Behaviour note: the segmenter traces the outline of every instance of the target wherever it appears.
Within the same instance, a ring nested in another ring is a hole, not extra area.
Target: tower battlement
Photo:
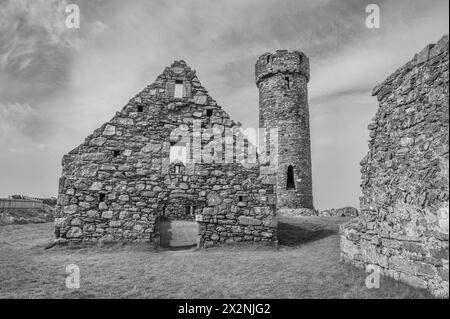
[[[299,74],[305,76],[308,82],[310,76],[309,63],[309,59],[304,53],[299,51],[278,50],[274,53],[265,53],[258,58],[255,67],[255,79],[257,86],[264,79],[270,76],[278,73],[287,74]]]

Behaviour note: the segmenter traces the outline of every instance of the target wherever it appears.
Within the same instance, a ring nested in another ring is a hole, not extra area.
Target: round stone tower
[[[313,210],[311,158],[309,114],[307,91],[307,84],[309,80],[309,59],[304,53],[297,51],[277,50],[275,54],[265,53],[256,61],[256,84],[259,89],[259,126],[267,131],[276,128],[278,132],[278,167],[276,176],[277,208],[303,209],[307,212]]]

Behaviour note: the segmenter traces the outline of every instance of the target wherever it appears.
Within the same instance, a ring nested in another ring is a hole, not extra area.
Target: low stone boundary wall
[[[319,216],[326,217],[357,217],[359,213],[357,209],[353,207],[343,207],[345,208],[336,209],[324,210],[319,212]]]
[[[314,209],[305,208],[293,209],[283,208],[285,209],[278,209],[277,212],[277,217],[289,217],[308,216],[318,216],[318,211]]]

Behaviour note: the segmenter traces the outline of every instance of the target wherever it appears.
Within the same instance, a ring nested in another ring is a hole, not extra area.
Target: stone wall
[[[449,221],[448,217],[449,197],[449,155],[448,151],[449,135],[449,109],[448,36],[444,36],[436,45],[429,45],[409,62],[391,75],[373,91],[379,102],[379,108],[369,128],[370,132],[369,151],[361,163],[362,181],[361,216],[342,226],[341,231],[342,258],[359,266],[370,264],[378,265],[384,274],[418,287],[428,289],[436,296],[448,296],[449,260]]]
[[[282,209],[277,209],[277,216],[280,217],[291,217],[310,216],[318,216],[319,212],[317,210],[309,208],[296,208],[298,209],[292,208],[280,208]]]
[[[241,241],[264,242],[276,242],[276,222],[274,218],[276,199],[272,185],[265,183],[265,179],[260,173],[258,162],[248,165],[248,149],[254,146],[247,144],[238,126],[228,115],[207,93],[206,89],[200,84],[195,71],[189,68],[184,61],[176,61],[159,76],[156,81],[130,100],[128,104],[109,121],[86,138],[85,142],[64,157],[58,200],[58,217],[55,222],[56,234],[59,241],[82,242],[97,242],[122,241],[159,243],[159,224],[161,219],[186,220],[196,218],[200,225],[199,242],[202,246]],[[170,154],[172,145],[182,145],[188,154],[184,161],[170,161]],[[177,85],[182,85],[182,96],[176,98]],[[192,206],[195,214],[190,214],[185,206]],[[248,145],[243,150],[237,147],[242,144]],[[214,155],[213,161],[207,158]]]
[[[309,59],[304,53],[297,51],[278,50],[274,53],[265,53],[257,60],[255,75],[256,83],[259,89],[259,111],[260,115],[259,124],[261,128],[278,130],[276,155],[278,160],[276,178],[277,208],[282,209],[292,209],[313,210],[312,179],[309,112],[307,86],[309,79]],[[289,178],[289,170],[292,170],[292,179]],[[276,137],[270,136],[271,141]]]
[[[357,217],[359,213],[357,209],[353,207],[342,207],[344,208],[334,209],[330,209],[321,211],[317,214],[320,216],[327,217]]]

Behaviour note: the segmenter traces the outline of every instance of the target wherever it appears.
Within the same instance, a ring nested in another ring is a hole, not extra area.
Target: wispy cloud
[[[66,15],[65,10],[68,0],[5,0],[0,3],[0,100],[14,102],[31,102],[35,103],[44,99],[48,99],[49,95],[62,88],[65,84],[70,75],[70,64],[76,53],[86,42],[89,35],[97,34],[106,28],[100,21],[86,21],[86,31],[82,30],[78,32],[67,28],[65,24]]]

